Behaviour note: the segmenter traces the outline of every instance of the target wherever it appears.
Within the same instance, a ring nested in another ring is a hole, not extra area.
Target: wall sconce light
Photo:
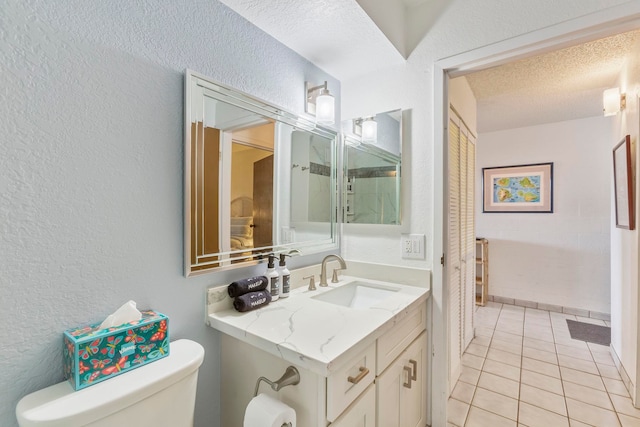
[[[616,114],[625,109],[626,105],[626,95],[620,93],[620,88],[612,88],[604,91],[603,94],[603,108],[604,116],[611,116]]]
[[[362,142],[371,143],[375,143],[377,140],[377,123],[374,117],[365,117],[367,118],[353,119],[353,133],[361,137]]]
[[[327,81],[325,81],[323,85],[315,86],[311,86],[310,82],[305,82],[305,112],[316,116],[316,123],[325,124],[329,125],[334,123],[335,117],[335,99],[330,93],[327,87]]]

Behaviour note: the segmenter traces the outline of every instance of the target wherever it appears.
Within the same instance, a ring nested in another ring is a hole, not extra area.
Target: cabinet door
[[[376,400],[375,385],[372,384],[335,422],[331,423],[331,427],[376,427]]]
[[[426,421],[427,388],[426,384],[427,378],[426,372],[427,352],[426,332],[423,332],[398,358],[395,362],[391,364],[383,374],[376,379],[377,401],[377,427],[425,427]]]

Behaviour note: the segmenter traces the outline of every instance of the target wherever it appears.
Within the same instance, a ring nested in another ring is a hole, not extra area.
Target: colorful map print
[[[518,203],[540,203],[540,187],[541,175],[527,175],[525,176],[513,176],[493,178],[493,203],[503,204]]]

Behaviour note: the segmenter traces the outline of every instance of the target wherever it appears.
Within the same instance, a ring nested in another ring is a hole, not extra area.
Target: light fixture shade
[[[611,116],[617,114],[621,109],[621,96],[619,88],[612,88],[604,91],[603,94],[603,108],[604,116]]]
[[[316,122],[323,124],[333,124],[335,115],[335,100],[333,96],[326,90],[322,90],[320,94],[316,97]]]
[[[362,141],[364,142],[375,143],[377,139],[377,123],[374,119],[370,118],[363,121],[362,124]]]

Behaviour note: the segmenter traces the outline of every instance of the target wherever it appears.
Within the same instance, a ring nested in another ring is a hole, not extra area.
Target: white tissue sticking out
[[[113,327],[121,325],[127,323],[140,320],[142,316],[140,312],[136,307],[136,302],[131,300],[119,307],[114,313],[113,313],[108,316],[101,324],[99,328],[104,329]]]

